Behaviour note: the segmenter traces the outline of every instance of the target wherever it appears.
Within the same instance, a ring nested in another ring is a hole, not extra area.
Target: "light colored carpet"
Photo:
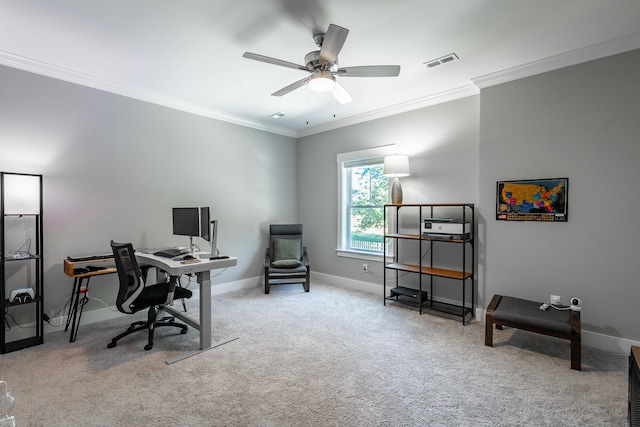
[[[313,282],[310,293],[304,293],[301,285],[274,286],[268,296],[259,288],[213,296],[213,341],[235,337],[239,339],[168,366],[165,360],[198,346],[197,330],[181,336],[172,329],[157,329],[154,349],[144,352],[145,333],[139,333],[126,338],[113,350],[105,345],[130,322],[144,318],[144,313],[80,327],[77,342],[68,343],[68,333],[61,332],[45,335],[45,344],[0,356],[0,379],[6,380],[16,401],[8,413],[16,417],[17,426],[490,426],[626,426],[627,390],[627,357],[583,346],[583,372],[571,370],[569,342],[512,329],[496,331],[494,348],[484,346],[484,325],[477,321],[463,327],[460,321],[428,314],[391,303],[383,306],[382,296],[357,292]],[[197,313],[197,301],[189,301],[190,313]]]

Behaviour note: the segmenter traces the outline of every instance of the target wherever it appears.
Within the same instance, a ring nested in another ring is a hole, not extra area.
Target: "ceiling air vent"
[[[459,59],[459,58],[455,53],[451,53],[453,54],[446,55],[440,58],[435,59],[424,63],[423,65],[424,65],[429,69]]]

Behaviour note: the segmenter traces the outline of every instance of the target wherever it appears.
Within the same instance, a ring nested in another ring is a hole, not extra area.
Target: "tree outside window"
[[[347,241],[350,249],[355,250],[382,253],[383,249],[384,222],[383,215],[384,204],[388,202],[388,178],[382,175],[383,169],[383,163],[381,159],[373,162],[348,168],[348,192],[349,196],[348,207],[348,232]]]

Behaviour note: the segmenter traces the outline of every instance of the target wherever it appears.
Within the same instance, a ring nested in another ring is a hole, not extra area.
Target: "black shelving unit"
[[[431,309],[456,315],[462,317],[462,322],[465,326],[467,316],[475,317],[475,295],[474,288],[475,266],[475,208],[473,204],[388,204],[384,206],[384,224],[385,228],[383,290],[384,302],[393,301],[417,307],[421,315],[425,306]],[[455,284],[461,285],[461,301],[459,305],[433,300],[434,278],[442,278]],[[445,212],[451,223],[461,223],[462,227],[469,223],[468,234],[464,228],[461,234],[423,231],[423,223],[425,219],[435,220],[441,212]],[[462,249],[460,259],[452,261],[460,268],[440,268],[434,260],[434,252],[439,250],[439,245],[461,245]],[[418,285],[401,285],[401,277],[407,274],[418,274]],[[400,242],[416,242],[417,250],[411,249],[407,255]],[[395,285],[387,292],[388,270],[393,273]],[[470,283],[470,303],[467,302],[467,289]],[[406,261],[412,254],[418,260]],[[407,224],[403,219],[404,215],[409,219]],[[427,278],[428,284],[423,283],[423,277]],[[393,255],[389,250],[390,244],[393,248]]]
[[[43,343],[43,262],[42,175],[0,172],[0,317],[2,324],[0,331],[0,353],[7,353]],[[18,294],[12,299],[12,293]]]

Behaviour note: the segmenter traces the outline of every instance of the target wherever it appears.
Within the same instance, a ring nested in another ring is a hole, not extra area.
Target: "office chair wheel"
[[[114,348],[116,346],[116,342],[115,342],[111,341],[113,342],[108,343],[107,347],[110,348]]]
[[[144,350],[148,351],[152,349],[153,345],[154,344],[148,344],[144,346]]]
[[[181,329],[180,335],[181,334],[187,334],[187,329],[185,328],[186,329]]]

